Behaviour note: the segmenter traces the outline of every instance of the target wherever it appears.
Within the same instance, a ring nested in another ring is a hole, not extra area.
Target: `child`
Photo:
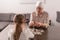
[[[14,16],[14,20],[13,20],[15,24],[15,28],[11,30],[13,31],[10,33],[10,40],[29,40],[29,38],[33,38],[34,36],[34,35],[26,25],[25,20],[23,15],[19,14]]]

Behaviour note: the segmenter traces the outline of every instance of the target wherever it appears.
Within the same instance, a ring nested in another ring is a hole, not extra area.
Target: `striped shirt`
[[[43,23],[49,24],[48,23],[48,13],[44,11],[43,11],[41,15],[38,15],[38,13],[34,12],[31,14],[30,21],[38,22]]]

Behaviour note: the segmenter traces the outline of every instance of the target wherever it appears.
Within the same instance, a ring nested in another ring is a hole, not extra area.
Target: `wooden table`
[[[45,32],[41,35],[34,35],[36,36],[32,39],[34,40],[60,40],[60,26],[50,26],[46,32]]]

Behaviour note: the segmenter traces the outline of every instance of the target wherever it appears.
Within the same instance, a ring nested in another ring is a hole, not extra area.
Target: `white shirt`
[[[24,29],[21,33],[19,40],[29,40],[29,38],[33,38],[34,36],[34,35],[30,30],[28,27]],[[14,31],[15,33],[15,28],[14,28],[10,30],[8,34],[9,34],[9,38],[10,40],[14,40],[13,37]]]

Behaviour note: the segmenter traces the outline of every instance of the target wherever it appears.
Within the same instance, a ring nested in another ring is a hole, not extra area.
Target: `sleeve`
[[[28,23],[31,23],[32,19],[32,13],[30,16],[30,22]]]
[[[27,28],[24,33],[27,38],[34,38],[34,34],[31,32],[29,28]]]
[[[29,26],[33,20],[32,14],[31,12],[30,19]]]
[[[34,18],[35,12],[32,12],[30,16],[30,20],[29,25],[31,22],[35,22],[34,21],[35,16]]]
[[[46,25],[49,26],[49,16],[47,12],[44,19],[44,24],[48,24]]]

